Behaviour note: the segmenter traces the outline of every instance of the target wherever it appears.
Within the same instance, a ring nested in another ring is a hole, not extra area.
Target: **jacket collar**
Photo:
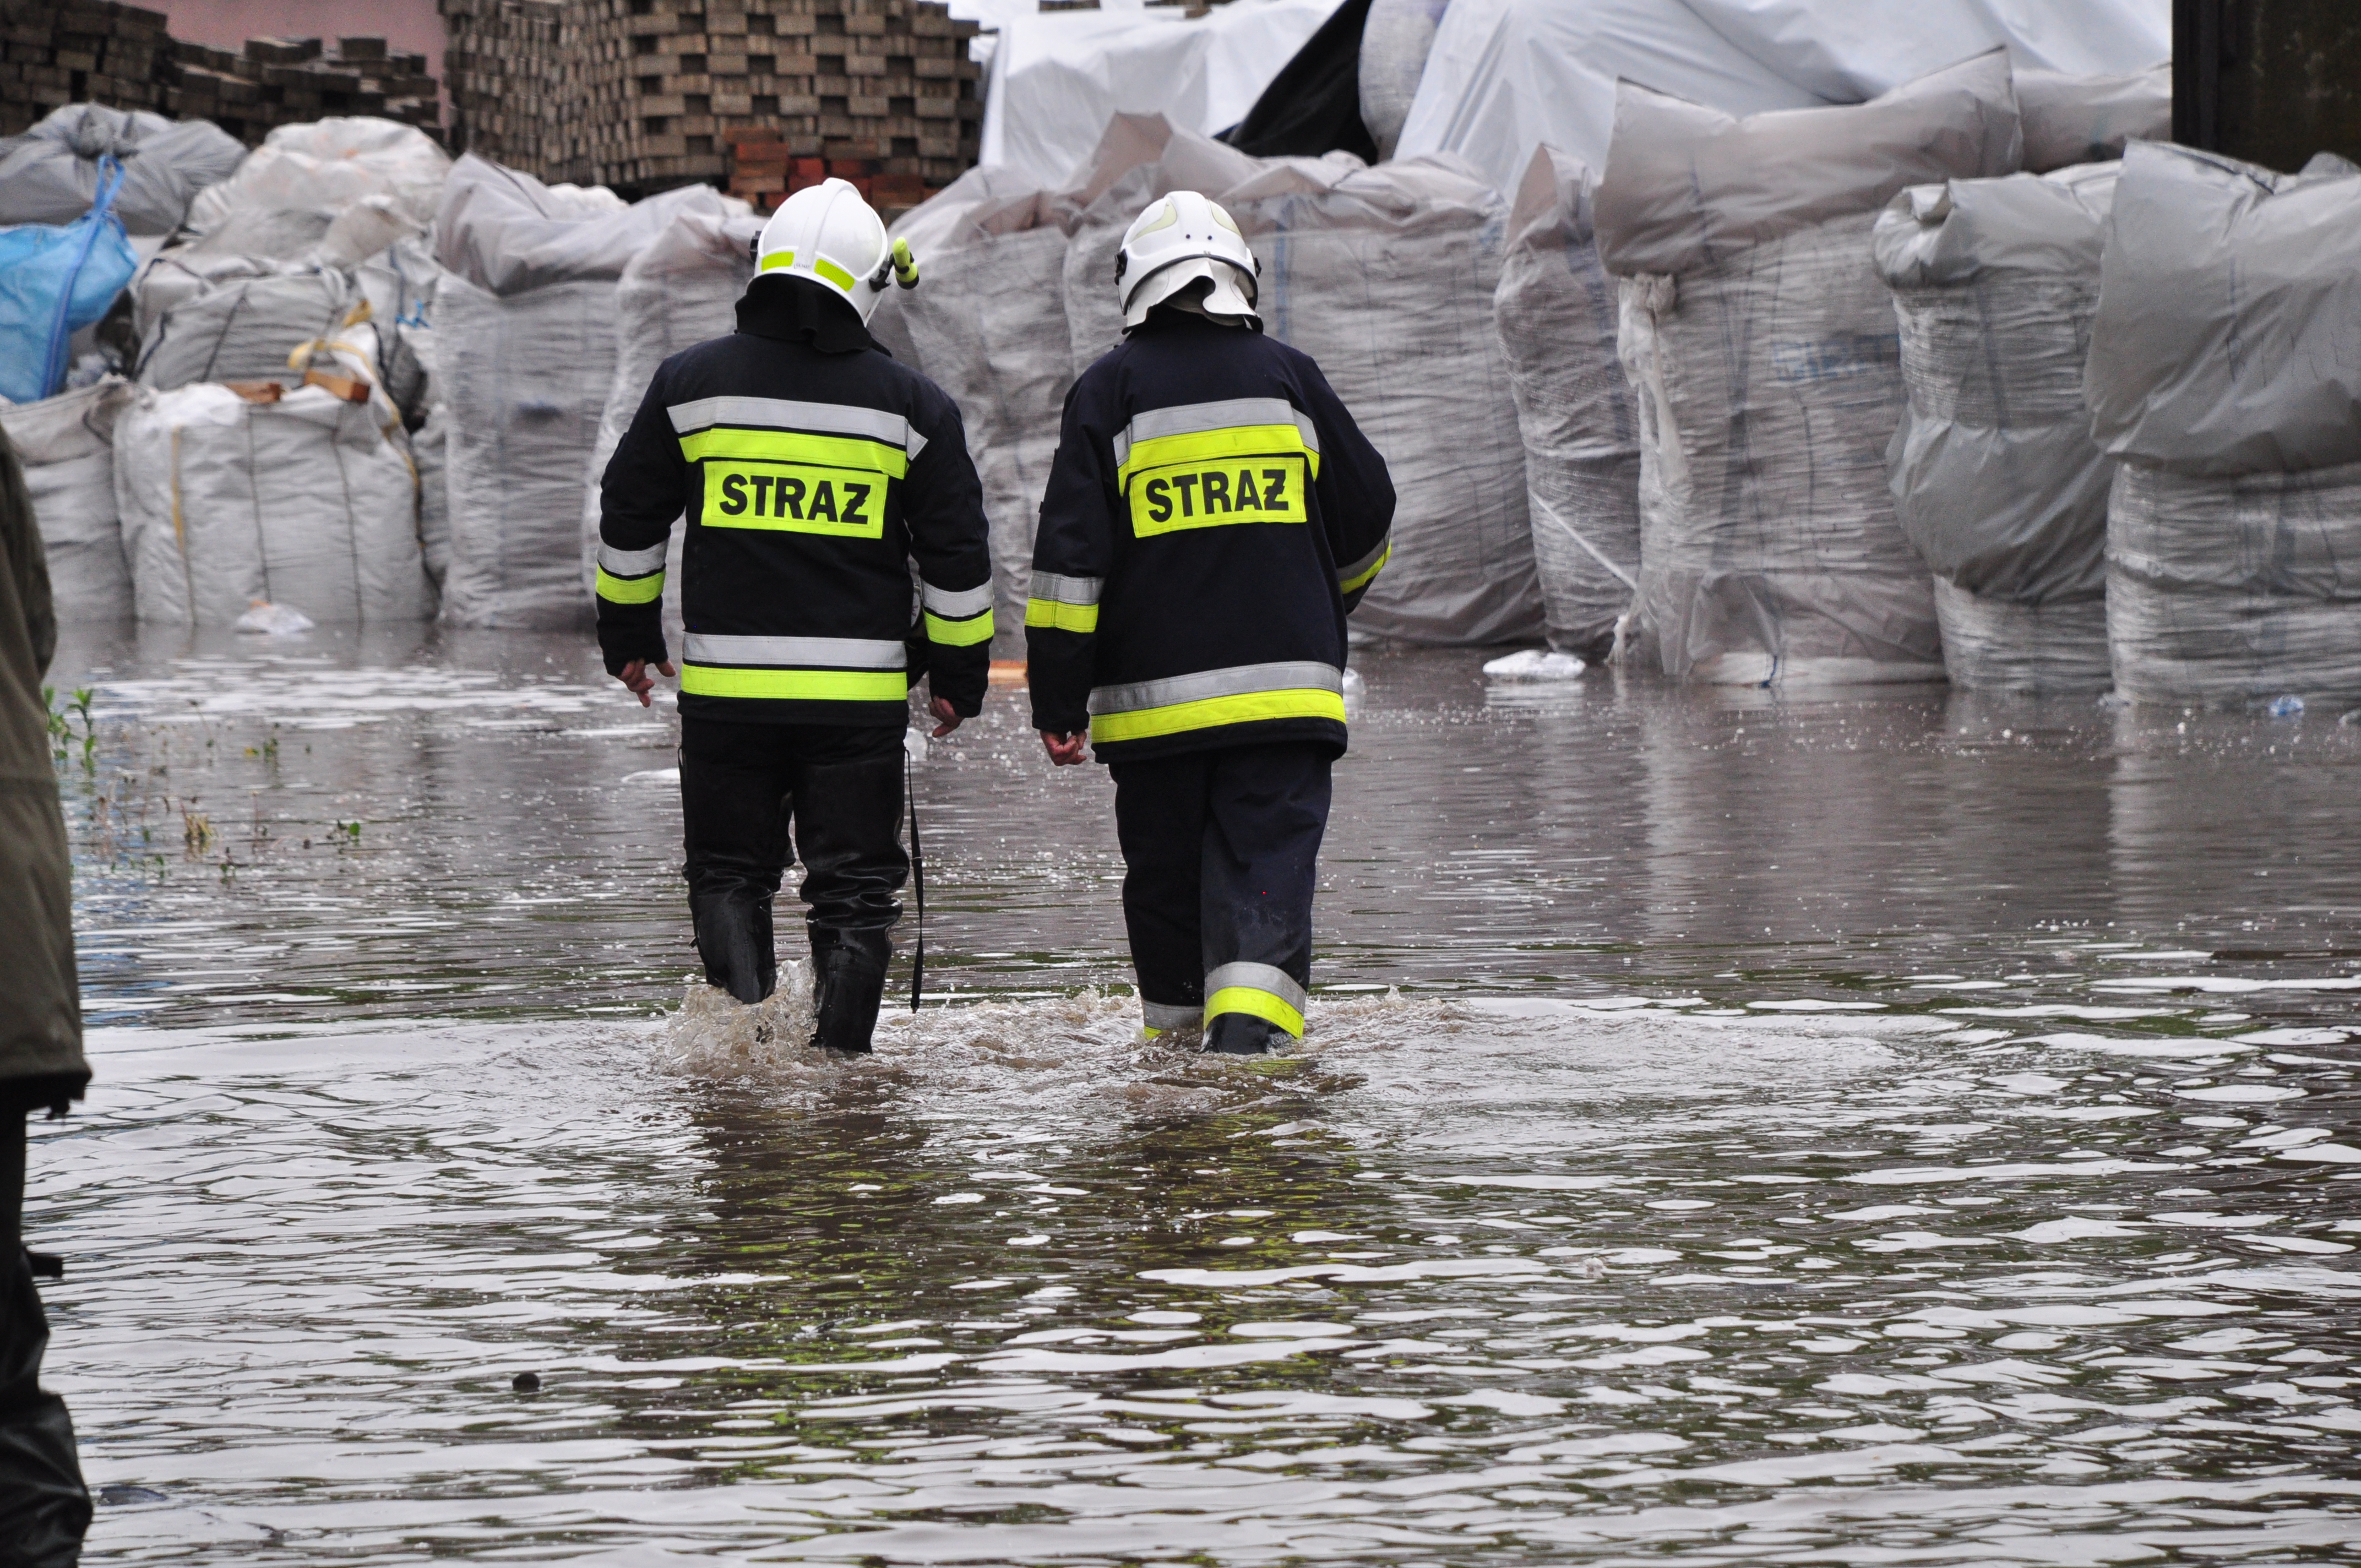
[[[822,353],[845,355],[878,346],[852,306],[816,283],[800,278],[755,278],[736,305],[738,331],[778,341],[805,341]]]

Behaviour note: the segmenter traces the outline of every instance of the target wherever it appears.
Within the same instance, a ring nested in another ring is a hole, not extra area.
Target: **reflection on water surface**
[[[921,771],[929,855],[928,969],[955,1003],[891,1020],[873,1065],[826,1069],[690,1003],[667,721],[611,698],[571,640],[423,632],[275,641],[81,639],[56,677],[95,687],[98,744],[64,763],[100,1082],[85,1113],[39,1129],[35,1230],[68,1257],[51,1377],[73,1399],[101,1508],[92,1562],[872,1560],[890,1563],[1626,1561],[1678,1550],[1739,1561],[1948,1563],[2345,1560],[2361,1540],[2353,1346],[2360,1223],[2351,785],[2361,733],[2326,724],[1893,693],[1818,703],[1617,685],[1488,696],[1470,655],[1374,656],[1332,833],[1312,1048],[1300,1059],[1219,1063],[1136,1043],[1102,778],[1049,775],[1009,696]]]

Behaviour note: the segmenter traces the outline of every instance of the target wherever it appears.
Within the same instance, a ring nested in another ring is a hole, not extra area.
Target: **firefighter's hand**
[[[928,705],[928,711],[939,721],[930,732],[933,739],[942,739],[956,730],[964,720],[947,698],[932,696]]]
[[[1062,735],[1048,731],[1040,731],[1040,737],[1049,758],[1058,766],[1079,765],[1086,760],[1084,750],[1088,732],[1074,732]]]
[[[616,677],[638,698],[643,707],[651,706],[654,682],[644,660],[634,660],[628,663]],[[676,674],[675,665],[667,661],[657,664],[654,669],[668,678]]]

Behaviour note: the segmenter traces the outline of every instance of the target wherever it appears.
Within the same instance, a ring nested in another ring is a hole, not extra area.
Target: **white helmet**
[[[1116,279],[1126,332],[1143,323],[1151,308],[1202,284],[1201,310],[1210,316],[1260,327],[1255,309],[1259,265],[1232,218],[1222,207],[1199,192],[1181,190],[1153,203],[1127,229],[1116,263]]]
[[[851,184],[834,176],[791,194],[763,226],[755,245],[756,279],[779,274],[814,280],[851,303],[864,323],[870,319],[891,277],[906,289],[917,286],[918,270],[906,240],[888,243],[886,226]]]

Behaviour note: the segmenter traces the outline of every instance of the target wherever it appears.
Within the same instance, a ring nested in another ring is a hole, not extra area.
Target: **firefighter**
[[[1154,203],[1128,229],[1115,269],[1126,339],[1084,372],[1071,391],[1040,516],[1026,620],[1033,720],[1055,764],[1083,762],[1085,739],[1114,776],[1117,830],[1126,866],[1123,905],[1148,1033],[1201,1025],[1205,1050],[1254,1055],[1301,1037],[1310,970],[1316,858],[1329,811],[1331,762],[1345,750],[1345,620],[1388,557],[1395,495],[1385,466],[1308,356],[1264,335],[1256,312],[1258,266],[1229,214],[1200,193],[1182,191]]]
[[[680,764],[690,911],[707,981],[751,1004],[774,990],[772,904],[792,849],[807,868],[801,888],[814,965],[818,1047],[847,1055],[869,1051],[908,862],[898,840],[908,690],[926,676],[937,738],[979,712],[987,684],[993,598],[981,489],[953,400],[873,342],[866,324],[884,289],[917,283],[916,262],[848,181],[833,178],[791,195],[755,240],[756,275],[736,307],[738,330],[664,361],[604,474],[596,590],[599,642],[607,667],[646,706],[655,674],[675,675],[660,613],[673,520],[686,516],[681,570]]]

